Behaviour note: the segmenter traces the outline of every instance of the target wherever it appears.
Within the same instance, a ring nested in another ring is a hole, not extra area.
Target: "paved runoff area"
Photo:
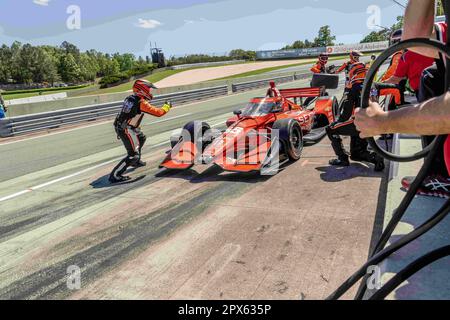
[[[157,87],[161,88],[181,86],[203,82],[211,80],[223,78],[263,69],[293,65],[301,63],[305,63],[305,70],[309,70],[316,59],[300,59],[296,60],[262,61],[258,62],[229,65],[215,67],[201,68],[184,71],[168,77],[156,83]],[[282,72],[285,70],[281,69],[276,72]],[[291,71],[290,67],[287,72]]]
[[[257,90],[199,103],[175,107],[164,119],[146,117],[143,130],[149,138],[142,157],[148,165],[131,173],[131,183],[113,186],[108,183],[108,174],[126,152],[114,133],[111,121],[20,138],[0,140],[2,163],[0,173],[0,299],[33,299],[323,299],[364,263],[383,223],[385,200],[380,192],[386,185],[387,174],[374,173],[373,168],[359,162],[344,170],[327,165],[334,154],[326,137],[319,145],[305,147],[302,160],[284,167],[278,175],[271,177],[248,174],[225,173],[214,167],[196,166],[193,170],[181,173],[159,172],[157,168],[167,152],[171,132],[192,120],[204,120],[217,128],[224,128],[224,122],[234,110],[244,106],[252,96],[262,96],[266,90]],[[306,81],[291,83],[282,87],[306,87]],[[341,97],[342,90],[330,92]],[[353,298],[355,289],[344,298]]]

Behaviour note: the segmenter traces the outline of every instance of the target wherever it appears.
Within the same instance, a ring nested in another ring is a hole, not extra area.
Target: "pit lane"
[[[360,163],[343,170],[328,167],[328,161],[333,155],[327,139],[317,145],[305,149],[301,160],[284,168],[276,177],[262,177],[252,174],[224,173],[214,167],[195,167],[193,172],[158,174],[157,167],[164,155],[171,131],[194,119],[203,119],[220,128],[232,110],[246,103],[250,97],[264,94],[263,89],[173,109],[169,121],[154,124],[156,120],[147,118],[143,130],[151,139],[143,154],[148,167],[132,172],[134,182],[111,187],[107,182],[107,175],[124,152],[109,123],[22,140],[0,145],[3,165],[0,171],[0,198],[20,194],[0,202],[0,298],[37,299],[63,298],[144,299],[196,298],[203,299],[322,299],[367,259],[374,228],[379,222],[378,194],[385,178]],[[66,286],[67,270],[71,266],[81,267],[81,290],[72,291]],[[297,82],[282,87],[306,86],[306,82]],[[331,92],[339,97],[341,92]]]

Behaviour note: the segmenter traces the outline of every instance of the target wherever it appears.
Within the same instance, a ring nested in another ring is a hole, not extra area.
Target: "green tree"
[[[12,53],[11,49],[7,46],[6,45],[2,45],[0,49],[0,83],[6,83],[10,81],[11,75],[12,54]]]
[[[53,84],[61,79],[58,73],[57,60],[55,56],[52,56],[46,49],[39,47],[36,50],[37,58],[37,62],[33,74],[33,83],[40,83],[47,82],[53,85]]]
[[[361,43],[366,43],[384,41],[388,41],[390,38],[391,34],[395,31],[403,28],[404,22],[404,17],[402,16],[398,16],[395,23],[389,28],[386,28],[379,31],[373,31],[366,36],[361,40]]]
[[[39,64],[38,55],[37,49],[29,44],[25,44],[18,49],[14,48],[15,52],[13,56],[11,69],[12,71],[12,77],[16,82],[21,83],[29,84],[33,82],[34,73],[36,72],[37,66]]]
[[[83,54],[80,54],[79,64],[80,68],[80,80],[87,81],[94,81],[96,77],[99,70],[95,59],[89,55],[85,53],[81,53]]]
[[[334,45],[334,41],[336,40],[336,36],[332,36],[331,31],[329,26],[324,26],[319,29],[318,36],[312,41],[306,39],[303,41],[299,40],[295,41],[292,45],[285,46],[282,50],[301,49],[317,47],[321,47],[330,46]]]
[[[64,51],[65,54],[70,54],[76,59],[78,59],[80,55],[80,50],[74,45],[66,41],[65,41],[61,44],[60,48]]]
[[[97,60],[96,58],[99,67],[98,70],[99,70],[97,75],[102,77],[116,74],[120,72],[120,67],[119,63],[115,60],[113,59],[107,54],[98,53],[97,56]]]
[[[298,40],[294,42],[292,46],[293,49],[302,49],[306,48],[305,42],[301,41],[302,40]]]
[[[314,46],[316,47],[320,47],[333,46],[336,39],[336,37],[332,35],[331,31],[330,26],[326,25],[327,26],[322,26],[319,30],[318,35],[314,40]]]
[[[121,72],[130,70],[133,68],[135,60],[135,56],[132,54],[122,54],[116,53],[115,55],[114,53],[113,59],[114,59],[119,63],[120,69]]]
[[[81,76],[81,71],[75,60],[74,56],[70,53],[61,56],[59,71],[61,78],[64,82],[75,83],[79,82],[80,74]]]
[[[232,58],[234,60],[246,60],[251,61],[256,60],[256,52],[254,51],[248,51],[241,49],[235,49],[231,51],[230,50],[229,57]]]
[[[104,65],[105,69],[103,71],[105,76],[112,75],[114,75],[120,72],[120,66],[119,64],[116,60],[112,59],[108,59],[106,62],[105,67]]]
[[[367,43],[376,42],[385,41],[389,39],[389,35],[383,30],[384,31],[373,31],[364,38],[361,42],[362,43]]]
[[[74,83],[78,83],[88,81],[92,81],[99,77],[109,76],[122,78],[131,77],[132,75],[148,73],[155,68],[153,64],[149,64],[142,56],[137,61],[134,55],[128,53],[111,55],[102,53],[95,50],[89,50],[85,52],[81,52],[75,45],[68,42],[64,42],[59,46],[33,46],[29,44],[22,45],[20,42],[15,42],[9,48],[6,44],[0,47],[0,83],[7,83],[12,82],[21,84],[28,83],[49,83],[53,84],[61,80],[65,82]]]

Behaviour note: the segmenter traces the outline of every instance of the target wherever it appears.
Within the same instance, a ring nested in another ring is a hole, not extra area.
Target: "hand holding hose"
[[[364,139],[376,136],[387,133],[384,127],[385,120],[388,115],[381,107],[377,102],[369,102],[369,106],[365,109],[358,108],[355,112],[355,124],[358,131],[360,131],[360,137]]]

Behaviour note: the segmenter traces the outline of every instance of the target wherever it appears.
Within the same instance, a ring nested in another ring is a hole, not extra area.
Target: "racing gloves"
[[[164,105],[163,105],[161,109],[165,111],[166,113],[170,111],[172,107],[172,103],[169,101],[170,102],[166,101]]]

